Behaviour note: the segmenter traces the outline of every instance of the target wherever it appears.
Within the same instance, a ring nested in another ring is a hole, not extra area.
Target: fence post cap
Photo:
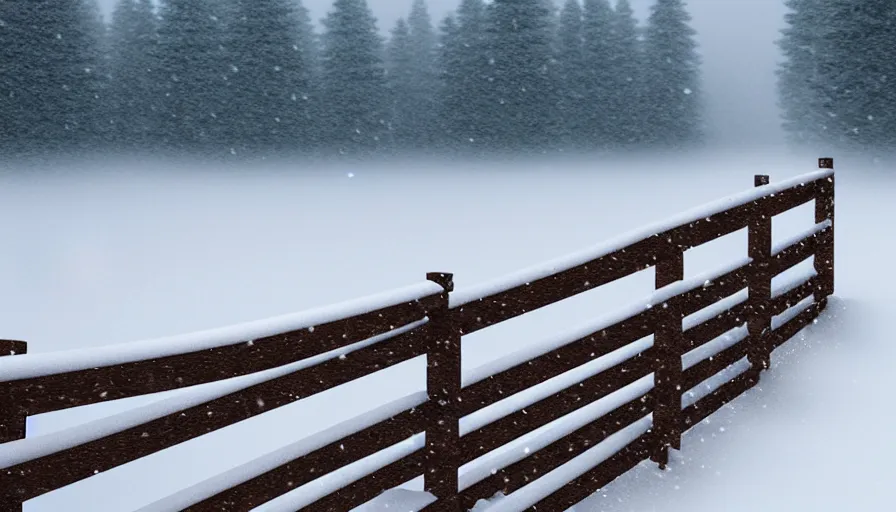
[[[453,273],[435,272],[431,272],[426,274],[426,279],[440,285],[444,288],[446,292],[450,292],[454,291]]]
[[[27,353],[27,342],[19,340],[14,340],[0,339],[0,356],[22,355]]]

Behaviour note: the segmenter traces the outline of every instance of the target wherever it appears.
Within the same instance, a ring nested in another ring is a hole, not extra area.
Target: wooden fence
[[[15,511],[32,498],[417,357],[427,358],[427,400],[348,436],[258,471],[243,481],[172,506],[172,510],[247,511],[333,471],[425,432],[425,446],[306,506],[303,510],[344,512],[423,474],[426,490],[437,498],[425,511],[465,511],[478,500],[522,488],[634,424],[648,420],[650,426],[600,463],[532,506],[531,510],[566,510],[648,457],[664,468],[670,448],[680,449],[681,434],[757,383],[762,370],[768,368],[771,351],[816,319],[834,289],[834,160],[819,159],[820,172],[771,186],[767,176],[756,176],[755,189],[683,218],[681,224],[661,227],[642,238],[569,261],[559,269],[535,270],[473,295],[454,293],[451,273],[429,273],[425,284],[351,305],[355,311],[343,307],[234,331],[210,333],[202,344],[195,339],[153,345],[80,351],[70,358],[41,354],[27,355],[25,342],[0,340],[0,382],[0,511]],[[655,266],[657,291],[651,306],[632,310],[523,363],[463,386],[461,376],[462,337],[649,268]],[[222,388],[175,401],[147,416],[133,415],[108,427],[74,430],[52,442],[24,437],[26,416],[218,381]],[[623,390],[653,374],[653,385],[620,400],[621,404],[569,434],[461,489],[458,468],[532,431]],[[565,389],[461,435],[461,418],[652,336],[652,345]],[[747,228],[750,258],[713,276],[684,280],[684,251]],[[773,248],[772,217],[815,200],[815,228]],[[684,394],[744,360],[750,367],[693,404],[683,400]],[[773,291],[772,278],[814,256],[814,274],[807,279]],[[685,364],[683,357],[704,350],[703,357]],[[746,290],[749,297],[734,304],[730,299]],[[714,351],[710,345],[724,338],[730,341]],[[738,338],[729,335],[739,329],[748,333]]]

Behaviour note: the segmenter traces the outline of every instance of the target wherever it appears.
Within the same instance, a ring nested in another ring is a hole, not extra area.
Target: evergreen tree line
[[[892,151],[896,148],[896,4],[893,0],[786,0],[789,11],[779,45],[785,58],[778,71],[780,102],[783,113],[783,125],[792,142],[798,145],[862,151]]]
[[[413,0],[408,17],[398,20],[387,38],[381,36],[366,0],[335,0],[319,35],[300,0],[159,0],[120,0],[106,26],[94,0],[30,0],[26,2],[0,2],[0,144],[5,152],[61,150],[175,151],[206,154],[343,153],[352,154],[382,151],[451,151],[474,152],[618,149],[645,146],[683,146],[702,141],[699,62],[689,17],[682,0],[656,0],[645,27],[639,27],[628,0],[567,0],[558,10],[551,0],[462,0],[457,10],[434,27],[424,0]]]

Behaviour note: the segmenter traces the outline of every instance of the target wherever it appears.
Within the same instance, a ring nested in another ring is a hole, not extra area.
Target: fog
[[[703,68],[708,127],[708,140],[711,144],[726,147],[765,146],[782,144],[784,138],[776,105],[775,69],[780,53],[775,45],[786,9],[781,0],[688,0],[704,61]],[[412,0],[367,0],[385,34],[399,17],[406,16]],[[458,5],[458,0],[427,0],[433,20],[438,21]],[[302,0],[316,22],[322,19],[330,8],[333,0]],[[652,0],[630,0],[642,20],[647,16]],[[105,14],[112,12],[116,0],[99,0]]]

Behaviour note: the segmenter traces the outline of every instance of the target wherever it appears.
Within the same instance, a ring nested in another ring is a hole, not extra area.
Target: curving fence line
[[[834,160],[823,158],[817,172],[770,185],[768,176],[756,176],[754,188],[572,255],[469,289],[455,292],[451,273],[430,273],[422,284],[294,315],[183,336],[107,347],[28,356],[25,342],[0,340],[0,373],[0,511],[21,511],[24,501],[417,357],[427,358],[427,392],[390,403],[355,421],[335,427],[324,437],[303,441],[169,498],[159,510],[245,511],[282,497],[294,489],[361,460],[371,461],[363,474],[336,491],[295,509],[345,512],[421,475],[431,499],[426,511],[461,511],[498,492],[509,494],[539,480],[543,483],[529,510],[565,510],[647,458],[665,467],[669,449],[680,449],[681,434],[754,385],[769,366],[771,352],[808,325],[821,313],[834,289]],[[461,375],[462,337],[652,267],[656,268],[656,291],[648,300],[556,335],[537,349]],[[195,390],[45,437],[25,438],[26,416],[199,385]],[[684,251],[747,228],[749,257],[717,272],[684,280]],[[772,245],[772,217],[814,200],[816,225],[798,236]],[[774,288],[772,278],[813,257],[813,272]],[[500,452],[502,446],[534,433],[525,451]],[[555,469],[572,468],[560,481]],[[562,427],[543,429],[563,417]]]

